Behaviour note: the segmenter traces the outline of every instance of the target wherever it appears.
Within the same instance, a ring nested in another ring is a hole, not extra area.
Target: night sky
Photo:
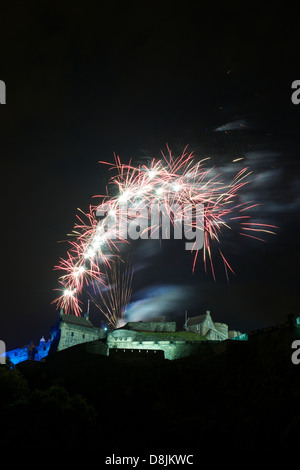
[[[247,165],[253,173],[243,197],[263,204],[253,212],[254,219],[279,226],[276,235],[265,235],[266,242],[249,241],[235,233],[225,233],[222,246],[236,273],[228,283],[221,263],[216,260],[217,281],[199,265],[192,276],[192,258],[172,243],[137,245],[135,251],[139,266],[134,281],[133,301],[151,302],[153,312],[166,314],[167,318],[182,322],[185,308],[191,315],[202,314],[209,308],[214,320],[228,323],[230,328],[246,331],[283,322],[289,313],[299,313],[299,244],[300,174],[299,170],[300,106],[291,102],[291,83],[300,78],[299,55],[299,25],[294,11],[278,4],[271,7],[255,6],[253,2],[225,2],[222,7],[210,2],[186,2],[180,6],[174,2],[114,2],[95,9],[96,2],[14,1],[1,6],[1,50],[0,79],[6,81],[7,103],[0,108],[0,144],[2,175],[2,292],[0,324],[0,338],[12,349],[49,336],[49,329],[56,321],[58,312],[52,302],[56,296],[54,289],[58,288],[58,273],[52,269],[66,253],[67,245],[61,242],[73,228],[77,207],[87,211],[94,195],[104,192],[109,175],[99,160],[113,161],[114,151],[125,163],[131,158],[138,163],[156,155],[168,145],[178,156],[187,144],[199,159],[211,155],[211,163],[227,176]],[[100,314],[91,306],[91,315],[97,324]],[[242,162],[232,162],[242,156]]]

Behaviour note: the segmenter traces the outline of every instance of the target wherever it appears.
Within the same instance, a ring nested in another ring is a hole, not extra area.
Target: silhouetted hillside
[[[256,333],[246,341],[225,341],[204,354],[171,361],[135,356],[117,356],[110,357],[88,353],[84,347],[78,346],[56,353],[44,362],[26,362],[11,370],[7,366],[0,367],[1,412],[7,424],[4,442],[19,446],[46,448],[61,446],[76,450],[79,441],[85,440],[85,447],[105,455],[109,452],[127,452],[131,449],[153,452],[160,449],[191,449],[195,452],[201,447],[217,446],[220,451],[233,452],[237,450],[246,452],[289,450],[299,445],[300,411],[299,405],[300,387],[300,367],[291,362],[291,343],[296,331],[286,327]],[[26,422],[26,432],[22,433],[22,439],[18,430],[23,429]]]

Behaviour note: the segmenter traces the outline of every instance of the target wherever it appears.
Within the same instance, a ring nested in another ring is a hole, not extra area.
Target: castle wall
[[[73,346],[79,344],[87,342],[93,341],[104,336],[99,328],[87,328],[80,326],[65,323],[61,323],[60,326],[61,333],[60,334],[60,339],[58,344],[57,351],[59,351]]]
[[[127,330],[123,329],[121,330],[116,330],[108,334],[107,343],[109,350],[108,354],[110,354],[111,349],[146,351],[150,351],[159,350],[164,352],[165,359],[173,360],[182,357],[188,356],[192,354],[196,354],[199,350],[201,346],[200,341],[170,340],[149,340],[141,338],[138,333],[132,330]]]
[[[214,325],[215,329],[221,333],[227,340],[228,337],[228,325],[224,323],[215,322]]]
[[[195,347],[185,341],[173,341],[175,342],[167,341],[130,341],[122,340],[118,338],[118,339],[109,342],[109,356],[112,349],[144,351],[163,351],[165,359],[173,360],[182,357],[187,356],[193,353],[193,349],[196,351]]]
[[[224,335],[224,333],[219,331],[214,328],[212,328],[207,332],[206,337],[208,340],[215,341],[223,341],[229,338],[228,337],[227,335]]]

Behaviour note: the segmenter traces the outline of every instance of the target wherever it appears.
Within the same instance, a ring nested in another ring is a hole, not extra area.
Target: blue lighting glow
[[[28,360],[40,361],[47,356],[51,345],[51,341],[43,343],[42,342],[39,346],[35,346],[32,350],[28,345],[22,348],[19,348],[6,352],[6,357],[10,360],[13,365],[15,365],[21,362]]]

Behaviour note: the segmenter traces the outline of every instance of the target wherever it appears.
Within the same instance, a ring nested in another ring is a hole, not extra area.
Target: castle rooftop
[[[88,328],[94,328],[93,324],[91,322],[88,318],[84,317],[78,317],[78,316],[61,313],[60,314],[60,321],[71,325],[75,325]]]

